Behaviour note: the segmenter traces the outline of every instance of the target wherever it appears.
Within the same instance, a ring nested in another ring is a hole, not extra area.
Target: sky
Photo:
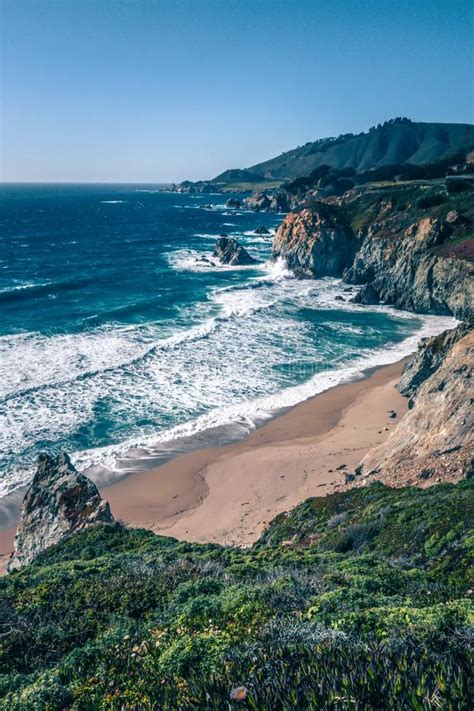
[[[359,131],[398,115],[421,121],[474,122],[473,75],[474,3],[470,0],[1,0],[1,77],[0,176],[1,181],[56,182],[163,182],[211,178],[227,168],[246,167],[317,138]]]

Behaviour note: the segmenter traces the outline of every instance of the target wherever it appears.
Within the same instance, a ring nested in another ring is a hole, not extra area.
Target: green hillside
[[[452,124],[412,122],[407,119],[396,119],[357,135],[347,134],[334,138],[324,139],[306,144],[267,161],[251,166],[248,170],[272,179],[288,180],[307,175],[320,166],[325,165],[340,169],[349,167],[359,172],[386,165],[409,163],[415,165],[421,165],[445,158],[461,150],[474,148],[474,126],[470,124]]]
[[[289,513],[280,515],[251,549],[183,543],[142,530],[127,530],[119,525],[90,528],[42,555],[35,563],[0,580],[0,708],[5,710],[160,709],[276,709],[420,709],[467,709],[472,695],[472,577],[474,481],[454,485],[440,485],[427,489],[391,489],[379,484],[304,502]]]

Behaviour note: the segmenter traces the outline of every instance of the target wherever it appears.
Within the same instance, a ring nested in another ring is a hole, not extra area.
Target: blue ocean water
[[[0,497],[27,481],[39,450],[59,448],[73,453],[76,463],[105,478],[158,460],[169,451],[235,439],[276,413],[338,382],[354,377],[367,367],[393,361],[415,349],[419,336],[438,332],[452,320],[436,317],[421,317],[387,308],[354,306],[339,279],[300,281],[291,278],[283,263],[271,263],[271,238],[254,234],[259,225],[274,231],[284,216],[225,209],[223,195],[191,195],[163,192],[159,186],[119,185],[9,185],[0,188]],[[257,266],[233,268],[213,263],[212,253],[216,236],[225,233],[237,237],[260,262]]]

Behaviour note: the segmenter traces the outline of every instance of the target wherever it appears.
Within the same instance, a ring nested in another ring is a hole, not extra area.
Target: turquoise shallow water
[[[101,465],[102,474],[129,466],[125,453],[138,447],[133,457],[148,463],[171,449],[238,438],[274,413],[336,383],[355,376],[365,367],[393,361],[413,350],[419,335],[441,331],[450,319],[417,316],[382,307],[358,307],[335,297],[350,297],[339,280],[298,281],[290,277],[283,263],[270,263],[271,239],[254,234],[255,228],[262,225],[273,231],[284,216],[227,210],[220,195],[193,196],[162,192],[156,186],[5,186],[1,187],[0,301],[0,496],[27,481],[37,453],[44,449],[66,449],[81,466]],[[216,236],[222,233],[235,235],[260,262],[256,267],[232,268],[209,264]]]

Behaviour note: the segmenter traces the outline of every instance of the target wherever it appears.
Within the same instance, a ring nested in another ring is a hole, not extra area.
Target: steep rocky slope
[[[274,244],[274,257],[283,256],[297,276],[341,275],[345,281],[363,287],[355,299],[358,303],[374,304],[380,301],[417,312],[450,314],[462,320],[472,313],[474,298],[474,270],[470,254],[470,246],[473,242],[474,202],[467,193],[448,197],[439,181],[417,181],[399,184],[368,184],[347,192],[341,197],[319,201],[309,198],[305,206],[288,215],[276,234]]]
[[[455,328],[443,332],[437,336],[421,340],[417,350],[405,365],[402,375],[397,387],[401,394],[413,398],[421,385],[437,371],[454,345],[472,331],[474,327],[474,322],[472,316],[468,321],[461,323]]]
[[[8,566],[10,571],[18,569],[30,562],[43,551],[60,541],[66,536],[93,525],[114,523],[108,503],[101,498],[95,484],[75,469],[67,455],[63,454],[53,457],[45,454],[39,456],[37,470],[24,498],[12,556]]]
[[[411,223],[406,229],[397,234],[397,217],[371,226],[360,250],[356,255],[353,265],[344,272],[344,279],[347,283],[368,285],[356,297],[357,303],[372,303],[380,301],[394,305],[399,308],[428,313],[453,314],[459,318],[466,318],[471,312],[474,301],[474,268],[466,260],[438,255],[431,250],[445,243],[452,234],[451,226],[445,221],[430,217],[424,217]]]
[[[441,481],[453,481],[474,476],[474,331],[472,321],[440,335],[422,342],[417,352],[406,366],[399,387],[400,391],[410,397],[410,408],[384,443],[367,454],[362,463],[362,475],[357,483],[366,483],[374,476],[391,485],[405,485],[409,483],[419,485]]]

